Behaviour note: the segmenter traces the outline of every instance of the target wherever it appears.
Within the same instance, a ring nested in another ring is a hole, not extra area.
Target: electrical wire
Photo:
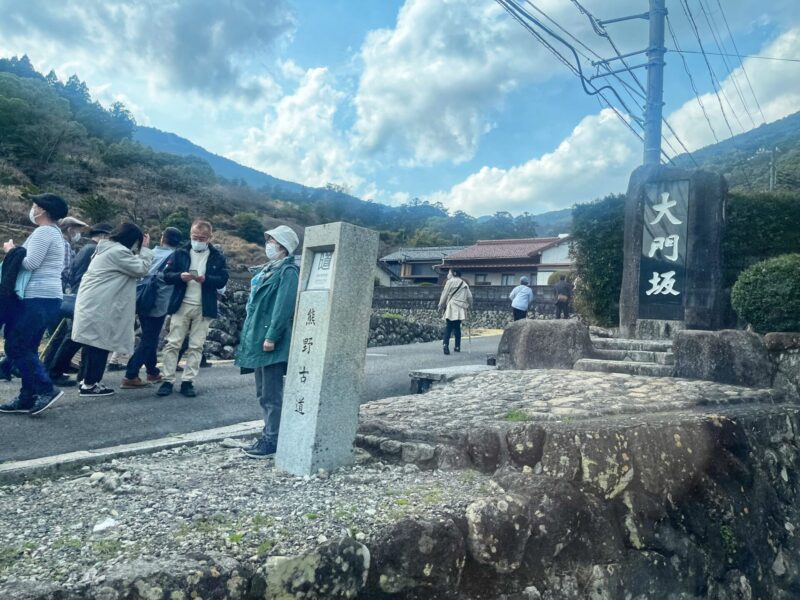
[[[641,97],[646,98],[646,91],[645,87],[620,52],[619,49],[598,18],[589,11],[577,0],[571,0],[577,9],[589,19],[593,29],[597,35],[606,39],[614,51],[616,55],[638,86]],[[677,142],[682,148],[696,166],[699,166],[696,160],[665,117],[662,116],[662,121]],[[674,156],[678,154],[666,136],[662,135],[662,139],[670,148]],[[606,61],[602,61],[603,65],[610,73],[611,69]],[[603,60],[597,53],[589,49],[598,59]],[[528,0],[528,4],[533,4]]]
[[[735,52],[740,61],[741,68],[754,100],[764,123],[766,123],[766,119],[754,90],[740,53],[730,27],[720,0],[716,0],[726,28]]]
[[[681,0],[681,5],[685,15],[691,26],[702,53],[712,83],[712,87],[717,98],[722,115],[728,129],[732,137],[736,135],[729,121],[723,105],[721,95],[720,97],[721,88],[709,60],[702,43],[701,37],[687,0]],[[740,129],[744,129],[739,121]]]
[[[754,59],[800,63],[800,59],[794,58],[777,57],[757,55],[746,55],[725,53],[723,54],[705,51],[681,50],[670,49],[671,51],[686,54],[704,54],[712,56],[722,56],[733,57],[743,59]]]
[[[696,99],[715,140],[715,142],[719,143],[719,139],[704,105],[697,87],[686,60],[681,52],[680,55],[683,65]],[[675,46],[679,48],[678,42],[668,15],[666,19],[669,32]]]
[[[756,123],[748,107],[738,83],[735,72],[729,64],[727,59],[724,55],[724,50],[721,39],[717,32],[718,28],[709,10],[707,10],[705,0],[698,0],[701,11],[707,24],[719,52],[722,56],[722,60],[741,103],[754,128]]]

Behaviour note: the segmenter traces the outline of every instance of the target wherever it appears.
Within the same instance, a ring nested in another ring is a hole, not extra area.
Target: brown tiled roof
[[[512,259],[529,258],[539,253],[546,248],[562,240],[564,238],[552,237],[539,238],[510,239],[502,240],[482,240],[462,250],[448,255],[444,262],[448,264],[468,260],[501,259]]]

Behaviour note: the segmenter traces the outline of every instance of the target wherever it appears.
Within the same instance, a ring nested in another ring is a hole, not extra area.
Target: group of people
[[[150,250],[150,236],[133,223],[123,223],[115,228],[103,223],[88,231],[89,242],[75,255],[70,244],[78,241],[80,234],[69,230],[87,225],[67,215],[67,202],[52,193],[34,196],[29,218],[37,227],[19,250],[10,239],[6,244],[1,279],[5,283],[15,282],[14,293],[3,295],[4,313],[5,360],[0,375],[9,380],[15,367],[22,381],[20,392],[13,400],[0,405],[0,412],[40,414],[64,395],[54,384],[71,385],[66,373],[76,352],[82,352],[78,386],[80,397],[109,396],[116,392],[102,382],[111,352],[130,356],[121,388],[133,388],[160,382],[157,394],[163,397],[172,393],[179,353],[187,333],[189,341],[180,391],[184,396],[195,397],[194,383],[210,321],[217,316],[217,291],[227,284],[228,274],[224,256],[209,243],[213,234],[211,223],[199,220],[192,224],[190,241],[183,245],[180,230],[167,227],[156,250]],[[52,329],[62,316],[71,325],[46,368],[37,351],[46,330]],[[148,276],[156,279],[156,301],[145,311],[137,310],[137,285]],[[172,315],[164,352],[163,373],[156,367],[156,350],[166,315]],[[137,311],[142,333],[134,350]],[[147,368],[147,383],[138,377],[142,365]],[[19,262],[12,258],[16,251],[25,256]]]
[[[459,353],[461,349],[461,326],[473,301],[471,290],[458,269],[450,269],[438,303],[438,310],[445,322],[443,333],[443,354],[450,355],[450,338],[454,337],[454,352]],[[527,276],[522,276],[518,285],[510,292],[509,297],[512,307],[513,320],[517,321],[526,318],[534,299],[534,293]],[[567,281],[565,276],[561,275],[554,288],[556,296],[556,319],[569,319],[569,306],[573,293],[571,284]]]
[[[135,389],[158,383],[156,394],[162,397],[173,394],[178,361],[187,337],[188,343],[179,392],[188,397],[196,396],[195,384],[210,323],[218,314],[218,296],[227,284],[229,275],[224,254],[212,244],[214,227],[207,220],[196,220],[191,227],[189,240],[185,242],[179,229],[168,227],[163,232],[159,244],[151,251],[149,235],[133,223],[95,225],[88,230],[86,244],[75,254],[74,247],[88,225],[68,214],[68,204],[56,194],[34,195],[28,218],[37,227],[19,248],[10,240],[4,244],[5,256],[0,266],[0,326],[4,328],[5,358],[0,364],[0,377],[10,381],[13,372],[19,375],[22,384],[17,396],[0,404],[0,413],[42,414],[64,395],[55,384],[77,384],[80,397],[110,396],[116,392],[102,382],[110,352],[130,355],[120,388]],[[262,436],[245,453],[254,458],[268,457],[276,451],[299,271],[292,254],[300,243],[297,234],[285,225],[265,232],[265,265],[255,268],[236,363],[245,372],[254,372],[257,400],[263,409],[265,425]],[[39,349],[45,333],[62,328],[70,324],[47,367],[40,359]],[[66,374],[77,351],[83,353],[77,382],[71,382]],[[170,318],[159,370],[156,353],[166,318]],[[135,344],[136,319],[142,332]],[[146,379],[141,378],[141,367],[145,367]]]

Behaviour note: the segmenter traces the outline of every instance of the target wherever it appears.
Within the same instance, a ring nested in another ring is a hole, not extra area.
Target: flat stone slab
[[[477,374],[483,372],[496,370],[496,367],[487,365],[460,365],[458,366],[440,368],[413,370],[409,372],[409,376],[413,379],[425,379],[438,382],[448,382],[464,376]]]

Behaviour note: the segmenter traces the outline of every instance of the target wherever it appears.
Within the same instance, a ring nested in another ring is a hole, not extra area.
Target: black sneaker
[[[50,375],[50,378],[53,384],[59,387],[71,387],[77,385],[77,381],[69,378],[65,373],[61,375],[57,376]]]
[[[180,393],[186,397],[196,397],[197,393],[191,381],[185,381],[181,383]]]
[[[52,406],[56,402],[64,396],[64,392],[55,388],[53,391],[47,394],[34,395],[34,403],[29,412],[32,417],[40,414]]]
[[[29,413],[34,402],[33,399],[22,400],[19,395],[10,402],[0,405],[0,413],[12,414]]]
[[[116,394],[114,390],[105,386],[101,383],[97,383],[88,388],[81,386],[79,390],[79,395],[82,397],[87,397],[108,396]]]
[[[157,391],[157,396],[168,396],[172,394],[173,390],[173,384],[169,382],[162,382]]]
[[[277,445],[275,442],[269,442],[265,439],[261,437],[251,448],[242,449],[244,454],[251,458],[258,459],[264,459],[272,456],[276,453]]]
[[[112,372],[121,371],[126,369],[126,365],[124,365],[117,363],[109,363],[106,370],[110,372]]]
[[[455,347],[454,350],[455,353],[460,353],[461,351],[460,347]]]
[[[447,346],[443,346],[443,352],[445,355],[449,355],[450,353],[450,351],[448,347]]]

